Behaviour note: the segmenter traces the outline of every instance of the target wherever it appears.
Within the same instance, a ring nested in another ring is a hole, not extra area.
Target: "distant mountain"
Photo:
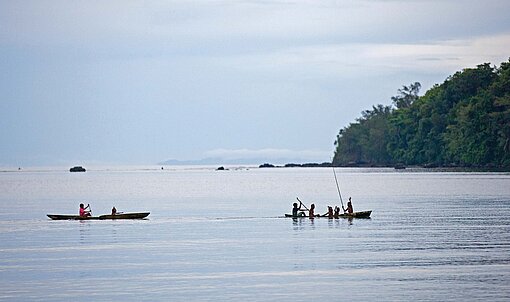
[[[193,160],[180,160],[172,159],[168,160],[158,163],[160,165],[258,165],[265,163],[269,163],[277,165],[283,165],[289,163],[307,163],[312,162],[308,159],[292,158],[276,158],[272,159],[264,158],[240,158],[236,159],[214,158],[203,158],[205,159]],[[318,160],[315,162],[322,162],[322,160]]]

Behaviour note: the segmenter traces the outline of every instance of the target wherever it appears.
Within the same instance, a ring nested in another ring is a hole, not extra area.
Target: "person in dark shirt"
[[[299,208],[297,203],[293,203],[292,216],[295,217],[299,217],[304,216],[304,213],[300,212],[301,210],[302,212],[301,205],[302,204],[299,204]]]

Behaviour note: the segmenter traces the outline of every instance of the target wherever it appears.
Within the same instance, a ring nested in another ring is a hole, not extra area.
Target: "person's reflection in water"
[[[80,224],[79,231],[79,235],[80,243],[83,244],[84,244],[88,236],[88,228],[90,227],[90,223],[89,222],[84,220],[80,220],[79,222]]]

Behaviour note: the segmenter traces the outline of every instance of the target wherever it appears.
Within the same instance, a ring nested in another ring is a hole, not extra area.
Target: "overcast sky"
[[[7,166],[78,164],[150,164],[172,159],[188,160],[209,157],[230,158],[300,158],[311,161],[330,161],[333,154],[335,136],[339,130],[359,117],[361,111],[379,103],[388,104],[401,86],[417,81],[422,83],[422,92],[459,70],[486,62],[498,65],[510,58],[510,0],[411,0],[295,1],[277,0],[215,1],[0,1],[0,165]]]

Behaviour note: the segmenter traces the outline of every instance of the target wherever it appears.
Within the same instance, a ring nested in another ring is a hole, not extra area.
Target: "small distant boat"
[[[86,172],[86,169],[81,166],[75,166],[71,168],[70,167],[70,172]]]
[[[51,214],[47,214],[48,217],[53,220],[107,220],[112,219],[110,220],[125,219],[143,219],[147,217],[151,212],[140,212],[138,213],[121,213],[113,215],[109,214],[108,215],[92,216],[67,215]]]
[[[355,212],[351,214],[347,213],[341,214],[337,217],[342,218],[370,218],[372,211],[362,211],[360,212]],[[288,218],[300,218],[305,217],[303,218],[308,218],[308,216],[307,215],[299,216],[294,216],[291,214],[285,214],[285,217]],[[322,217],[320,218],[326,218],[327,216],[322,215],[320,216],[316,216],[316,218]]]

